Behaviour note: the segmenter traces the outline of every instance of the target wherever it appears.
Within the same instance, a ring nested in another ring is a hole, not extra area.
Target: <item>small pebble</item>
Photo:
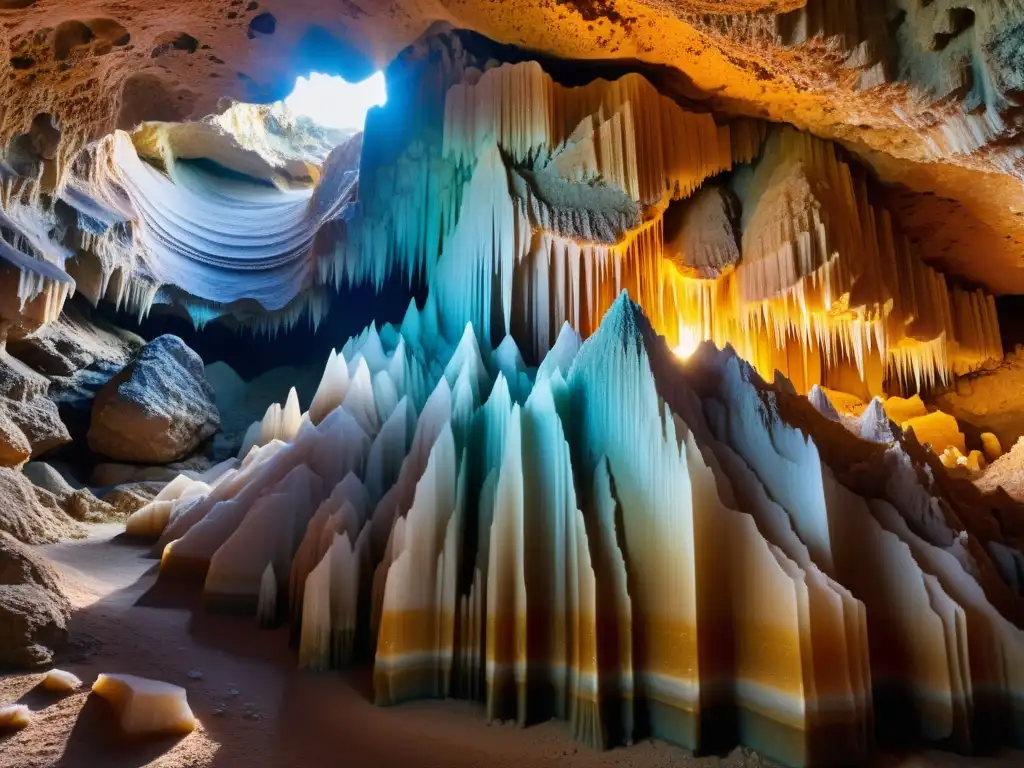
[[[200,680],[203,679],[204,675],[202,671],[195,669],[191,669],[187,674],[188,678],[196,680]]]
[[[48,672],[41,683],[41,686],[46,690],[53,692],[65,693],[73,691],[80,687],[82,683],[80,679],[72,673],[61,670],[53,669]]]
[[[225,709],[222,707],[218,707],[212,710],[211,714],[215,716],[223,716],[225,713]]]
[[[232,688],[228,690],[228,696],[234,697],[239,695],[240,691],[234,688]]]
[[[26,705],[15,704],[15,705],[0,707],[0,732],[11,730],[19,730],[29,725],[31,718],[31,712]]]

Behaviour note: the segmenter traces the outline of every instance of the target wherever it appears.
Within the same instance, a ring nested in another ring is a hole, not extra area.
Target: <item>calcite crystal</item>
[[[125,674],[100,674],[92,687],[92,692],[107,701],[115,711],[122,734],[128,737],[145,737],[186,734],[195,729],[196,721],[187,703],[185,689],[168,683]]]
[[[57,669],[53,669],[48,672],[40,684],[45,690],[61,693],[67,693],[76,690],[82,685],[82,681],[73,673]]]
[[[331,355],[315,403],[334,405],[324,417],[304,413],[293,437],[250,447],[240,468],[170,520],[156,547],[164,552],[160,578],[200,578],[212,603],[269,617],[270,603],[286,600],[303,666],[321,669],[372,658],[378,704],[452,695],[483,701],[489,718],[531,723],[559,716],[583,742],[604,747],[652,735],[702,750],[738,741],[794,766],[867,759],[875,740],[896,730],[927,742],[968,744],[1019,739],[1015,701],[1023,689],[1024,603],[996,559],[1024,545],[1018,534],[1002,537],[989,528],[995,504],[962,481],[946,478],[936,455],[898,430],[882,442],[866,442],[785,385],[770,386],[733,354],[704,345],[682,364],[636,305],[623,294],[584,344],[567,325],[542,367],[508,370],[510,339],[493,352],[469,329],[450,342],[437,330],[436,309],[411,307],[401,326],[372,327]],[[373,393],[401,395],[371,398],[376,418],[367,419],[367,401],[344,390],[344,375],[366,367]],[[998,513],[1019,519],[1020,507]]]
[[[16,704],[0,707],[0,731],[15,730],[19,730],[28,726],[31,722],[31,711],[27,705]]]

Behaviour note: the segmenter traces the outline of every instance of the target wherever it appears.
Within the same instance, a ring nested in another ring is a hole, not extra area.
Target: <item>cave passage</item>
[[[295,88],[284,101],[295,115],[307,117],[321,126],[343,130],[359,131],[363,129],[367,113],[372,107],[384,105],[388,99],[384,74],[379,71],[362,81],[351,83],[340,77],[313,72],[306,77],[297,77]]]

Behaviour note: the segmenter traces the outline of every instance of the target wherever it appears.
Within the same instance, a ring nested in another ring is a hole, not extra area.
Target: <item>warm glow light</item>
[[[702,340],[698,329],[680,324],[679,331],[679,342],[673,351],[676,356],[682,359],[686,359],[694,353]]]
[[[383,73],[379,71],[360,83],[350,83],[339,77],[312,72],[309,77],[298,77],[294,91],[285,99],[285,103],[295,115],[305,116],[324,127],[362,131],[368,109],[385,104],[387,99],[385,79]]]

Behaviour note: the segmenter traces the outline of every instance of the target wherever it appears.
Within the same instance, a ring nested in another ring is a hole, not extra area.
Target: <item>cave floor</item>
[[[76,673],[86,684],[80,692],[62,697],[34,690],[42,674],[7,675],[0,679],[0,703],[25,702],[35,713],[28,728],[0,740],[0,767],[83,766],[113,768],[143,766],[351,766],[355,768],[522,768],[618,766],[622,768],[729,767],[770,765],[756,755],[738,749],[726,756],[694,758],[681,749],[659,742],[645,741],[631,747],[600,753],[574,743],[563,723],[549,722],[523,730],[509,725],[487,726],[480,707],[465,702],[431,701],[385,709],[372,705],[370,673],[319,674],[297,671],[294,649],[289,649],[285,629],[258,630],[251,618],[210,614],[197,609],[198,589],[153,590],[157,561],[148,557],[146,546],[124,540],[121,525],[93,526],[87,539],[42,547],[61,571],[76,612],[71,622],[74,650],[57,659],[56,666]],[[185,738],[124,744],[118,741],[106,703],[88,695],[88,687],[100,672],[130,673],[183,685],[200,726]],[[875,763],[886,768],[989,768],[1024,765],[1024,753],[984,758],[929,752],[879,758]]]

